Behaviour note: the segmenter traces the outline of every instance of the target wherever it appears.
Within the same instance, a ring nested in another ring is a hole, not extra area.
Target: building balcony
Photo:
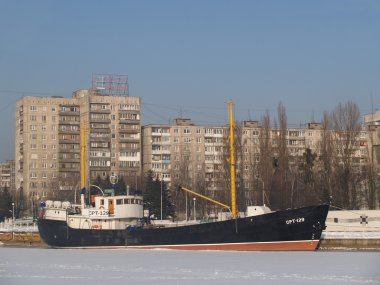
[[[110,114],[111,112],[111,110],[109,109],[104,109],[98,108],[100,109],[92,109],[90,110],[90,114]]]
[[[60,163],[71,163],[69,164],[74,163],[80,165],[80,159],[70,158],[61,158],[59,159]],[[79,167],[78,168],[79,170]]]
[[[138,125],[140,122],[140,120],[130,119],[120,119],[119,122],[119,124],[129,124]]]
[[[139,152],[141,151],[140,148],[136,148],[131,146],[132,145],[128,145],[124,147],[120,147],[119,150],[120,151],[135,151]]]
[[[78,172],[80,171],[80,167],[76,168],[69,168],[63,167],[59,167],[58,170],[60,172]]]
[[[90,131],[92,133],[111,133],[111,132],[110,128],[106,127],[92,127]]]
[[[69,148],[66,146],[59,145],[59,153],[64,153],[75,154],[79,154],[81,151],[80,147],[75,148],[73,149],[74,148]]]
[[[79,117],[80,113],[79,109],[78,111],[72,111],[68,110],[62,111],[61,110],[57,113],[61,116],[77,116]]]
[[[117,131],[121,134],[135,134],[140,133],[140,130],[139,129],[135,129],[129,128],[127,129],[120,129]]]
[[[58,139],[59,144],[80,144],[80,141],[79,140],[69,139]]]
[[[138,143],[140,142],[140,138],[119,138],[119,142],[122,143]]]
[[[98,123],[107,124],[111,124],[111,119],[95,118],[90,118],[90,123]]]
[[[63,134],[72,135],[79,135],[80,133],[80,131],[78,130],[73,130],[67,129],[69,130],[59,130],[58,133],[59,135]]]
[[[111,140],[111,138],[109,137],[90,137],[90,142],[110,142]]]
[[[90,166],[90,170],[103,171],[108,171],[108,173],[111,169],[111,166]]]
[[[63,121],[61,119],[58,123],[59,126],[65,125],[70,126],[70,127],[74,125],[79,126],[80,126],[80,122],[79,121],[67,120]]]

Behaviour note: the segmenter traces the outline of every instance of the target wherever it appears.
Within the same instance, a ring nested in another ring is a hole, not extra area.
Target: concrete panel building
[[[105,95],[99,90],[80,90],[73,93],[72,98],[54,97],[39,97],[25,96],[16,103],[16,152],[15,156],[16,180],[16,191],[22,191],[22,196],[26,199],[33,197],[42,197],[53,198],[59,193],[65,193],[66,199],[74,201],[80,187],[81,139],[81,125],[85,127],[86,141],[85,155],[86,159],[86,187],[98,176],[104,178],[111,175],[118,175],[127,181],[134,180],[141,172],[140,158],[141,134],[141,118],[140,109],[141,101],[139,97]],[[27,208],[30,203],[24,203]]]
[[[7,160],[6,162],[2,163],[0,163],[0,189],[2,189],[7,188],[10,193],[13,193],[15,188],[15,161],[13,160]]]

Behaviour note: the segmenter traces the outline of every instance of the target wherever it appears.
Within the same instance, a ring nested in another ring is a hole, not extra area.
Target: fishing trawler
[[[271,211],[267,206],[256,206],[248,207],[246,213],[238,215],[236,207],[235,182],[234,131],[233,105],[231,100],[229,104],[230,118],[230,139],[231,195],[231,206],[218,202],[179,185],[179,189],[185,191],[214,203],[228,210],[230,218],[207,223],[171,223],[156,225],[144,217],[143,198],[139,195],[121,195],[115,196],[112,192],[95,198],[92,206],[87,206],[84,201],[85,189],[81,191],[81,204],[73,205],[68,202],[48,201],[42,203],[38,223],[38,227],[41,238],[51,247],[98,248],[106,248],[119,247],[135,249],[151,249],[156,248],[198,250],[231,250],[240,251],[263,250],[296,250],[309,251],[317,249],[329,209],[329,205],[318,205],[280,211]],[[82,187],[85,184],[82,170]],[[82,139],[82,147],[86,146]],[[84,160],[82,155],[82,166]]]

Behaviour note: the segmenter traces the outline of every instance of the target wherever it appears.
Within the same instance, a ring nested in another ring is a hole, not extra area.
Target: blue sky
[[[278,102],[282,102],[286,107],[289,126],[298,126],[313,119],[317,121],[321,119],[323,111],[331,111],[338,103],[350,100],[358,104],[362,115],[380,107],[380,0],[300,0],[226,1],[220,0],[162,1],[37,1],[0,0],[0,161],[14,158],[14,122],[15,102],[24,95],[58,95],[70,97],[73,90],[90,88],[92,73],[119,74],[128,74],[131,96],[141,96],[143,104],[143,123],[166,123],[179,116],[191,118],[197,124],[222,124],[227,122],[227,100],[233,98],[237,120],[254,119],[259,120],[264,111],[269,110],[274,118]]]

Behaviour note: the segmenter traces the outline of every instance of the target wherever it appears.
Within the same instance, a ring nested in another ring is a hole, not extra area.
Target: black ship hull
[[[172,249],[209,250],[316,250],[318,246],[322,231],[325,227],[325,222],[329,206],[321,205],[274,212],[262,215],[217,222],[183,226],[157,228],[159,227],[145,227],[132,229],[118,230],[84,229],[76,229],[68,227],[65,221],[61,221],[42,218],[38,220],[38,228],[42,239],[49,245],[53,247],[84,247],[103,248],[115,247],[138,248],[168,248]]]

